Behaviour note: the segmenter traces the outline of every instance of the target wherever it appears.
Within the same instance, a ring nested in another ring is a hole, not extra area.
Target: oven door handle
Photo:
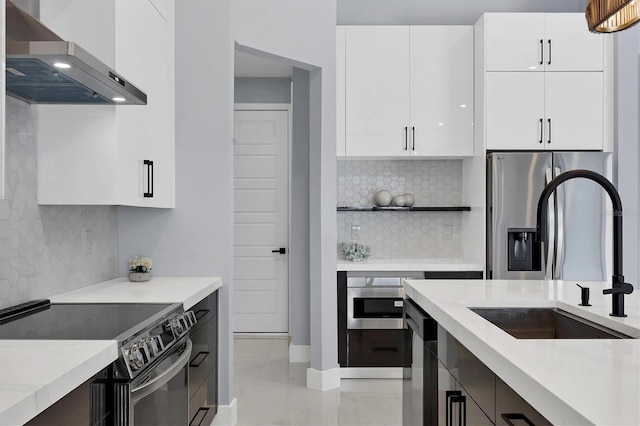
[[[185,349],[176,362],[167,368],[152,380],[136,388],[131,391],[131,399],[134,404],[145,397],[151,394],[163,386],[176,376],[188,363],[192,352],[192,341],[187,340]]]

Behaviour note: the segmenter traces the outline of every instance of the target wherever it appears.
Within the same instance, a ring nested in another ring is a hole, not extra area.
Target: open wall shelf
[[[338,206],[336,211],[359,212],[384,211],[395,211],[418,212],[454,212],[469,211],[472,209],[467,206],[448,206],[426,207],[418,207],[414,206],[410,207],[342,207]]]

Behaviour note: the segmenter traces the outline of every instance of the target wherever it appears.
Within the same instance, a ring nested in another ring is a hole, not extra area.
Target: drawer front
[[[190,337],[193,346],[192,353],[189,363],[189,397],[191,397],[201,385],[215,365],[217,360],[217,337],[216,333],[217,325],[217,316],[213,316],[195,332],[191,334]]]
[[[347,363],[346,367],[402,367],[404,363],[403,334],[405,332],[401,329],[395,330],[348,330],[348,350]]]
[[[193,306],[190,310],[193,311],[197,319],[197,323],[191,330],[192,334],[196,332],[214,316],[216,316],[217,312],[217,303],[218,305],[217,291],[216,291]]]

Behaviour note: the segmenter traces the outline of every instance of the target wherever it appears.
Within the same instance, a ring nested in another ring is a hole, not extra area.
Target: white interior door
[[[288,251],[288,154],[289,122],[288,111],[260,111],[236,110],[234,130],[235,143],[234,152],[234,332],[259,332],[288,333],[288,254],[273,253],[281,247]]]

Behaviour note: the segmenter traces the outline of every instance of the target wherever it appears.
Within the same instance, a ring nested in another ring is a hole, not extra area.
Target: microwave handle
[[[190,358],[192,350],[192,342],[187,339],[186,347],[180,357],[169,367],[152,380],[136,388],[131,391],[131,399],[134,404],[143,398],[154,392],[163,386],[176,376],[187,364]]]

